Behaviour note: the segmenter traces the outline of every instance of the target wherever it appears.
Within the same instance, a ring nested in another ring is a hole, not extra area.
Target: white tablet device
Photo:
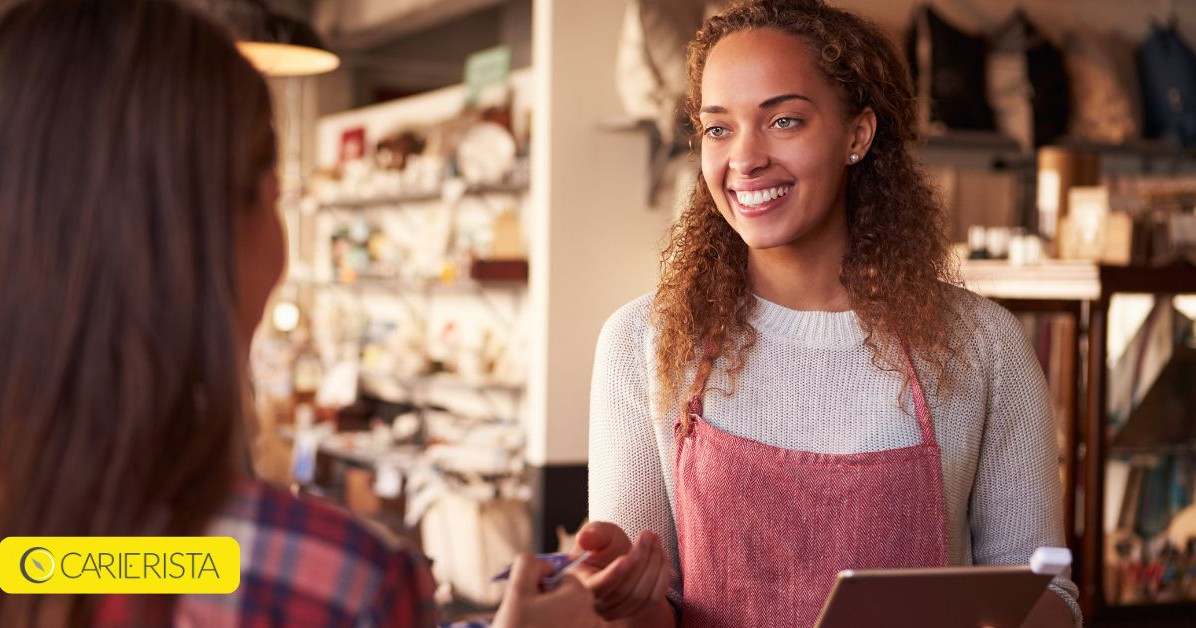
[[[1053,577],[1066,569],[1071,563],[1070,551],[1064,548],[1038,548],[1029,565],[955,567],[906,569],[845,570],[839,574],[816,623],[816,628],[859,628],[873,626],[892,628],[1016,628],[1020,626]]]

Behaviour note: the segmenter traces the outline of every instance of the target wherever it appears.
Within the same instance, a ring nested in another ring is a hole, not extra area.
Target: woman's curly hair
[[[846,202],[849,242],[840,275],[878,369],[904,369],[903,345],[930,365],[930,374],[940,394],[951,387],[946,360],[955,353],[948,330],[954,314],[948,303],[949,284],[957,282],[939,203],[908,148],[917,137],[915,96],[907,67],[889,38],[872,23],[852,13],[828,6],[822,0],[757,0],[708,19],[688,48],[688,86],[685,109],[696,130],[701,102],[701,78],[710,51],[723,37],[738,31],[769,28],[786,32],[811,44],[826,79],[840,87],[846,116],[854,116],[870,106],[878,121],[870,150],[860,162],[848,168]],[[757,338],[748,321],[756,305],[748,272],[746,244],[719,213],[700,172],[693,193],[671,231],[669,242],[662,254],[661,277],[652,308],[660,402],[668,405],[702,393],[702,384],[717,358],[724,357],[732,386]],[[681,390],[689,368],[696,368],[698,376],[686,392]]]

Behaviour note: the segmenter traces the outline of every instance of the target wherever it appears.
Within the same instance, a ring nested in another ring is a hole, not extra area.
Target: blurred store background
[[[594,343],[603,320],[623,303],[653,288],[662,236],[697,167],[676,109],[682,90],[684,44],[715,4],[684,0],[199,0],[240,28],[250,53],[272,74],[282,148],[283,214],[290,236],[290,266],[254,343],[252,371],[261,424],[254,462],[266,478],[332,499],[395,530],[433,558],[446,609],[494,606],[500,591],[488,579],[521,550],[555,551],[585,518],[588,399]],[[1069,533],[1086,616],[1099,626],[1196,617],[1196,346],[1192,323],[1196,310],[1196,1],[1048,0],[843,0],[835,3],[874,18],[906,50],[917,77],[925,136],[918,153],[938,184],[967,285],[1016,311],[1034,342],[1055,394]]]

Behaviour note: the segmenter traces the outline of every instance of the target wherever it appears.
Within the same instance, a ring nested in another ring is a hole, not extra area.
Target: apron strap
[[[674,430],[684,436],[688,435],[692,428],[693,419],[702,417],[704,413],[703,404],[703,398],[707,382],[713,367],[713,358],[716,352],[716,347],[712,341],[708,340],[704,343],[703,359],[700,363],[691,388],[691,395],[681,412],[674,426]]]
[[[907,374],[909,380],[918,422],[924,444],[937,445],[937,441],[932,418],[925,396],[908,348],[903,344],[902,348]]]
[[[679,414],[677,419],[674,424],[674,434],[677,439],[689,436],[693,429],[694,422],[701,419],[703,415],[703,404],[700,396],[693,395]]]

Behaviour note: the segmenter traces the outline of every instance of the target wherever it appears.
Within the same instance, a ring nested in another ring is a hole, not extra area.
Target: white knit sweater
[[[926,368],[919,368],[931,407],[942,458],[950,563],[955,564],[1025,564],[1037,546],[1063,546],[1062,502],[1054,421],[1043,373],[1015,317],[1001,307],[968,291],[955,289],[953,298],[968,322],[959,329],[968,366],[955,364],[958,385],[946,400],[936,396]],[[759,334],[732,396],[719,393],[730,385],[720,360],[712,373],[704,401],[704,420],[722,430],[774,446],[806,451],[841,454],[907,447],[921,440],[909,393],[898,403],[903,374],[876,369],[854,312],[795,311],[759,298],[751,323]],[[681,574],[677,559],[672,461],[675,451],[673,428],[677,408],[657,408],[653,335],[648,321],[652,295],[645,295],[620,308],[607,321],[598,340],[592,383],[589,452],[589,517],[619,524],[632,539],[644,528],[660,535],[675,572],[674,591],[679,591]],[[1075,584],[1061,576],[1050,585],[1068,604],[1080,626]]]

